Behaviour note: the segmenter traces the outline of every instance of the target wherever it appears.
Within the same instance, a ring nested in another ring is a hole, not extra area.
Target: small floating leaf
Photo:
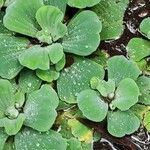
[[[110,58],[107,63],[108,67],[108,78],[110,79],[114,79],[116,82],[117,85],[122,79],[126,78],[130,78],[134,80],[136,80],[141,73],[140,69],[138,67],[134,61],[126,59],[124,56],[115,56],[111,58]]]
[[[42,81],[39,79],[33,71],[25,70],[21,72],[19,80],[19,87],[22,92],[25,93],[34,92],[32,91],[38,90],[40,86]]]
[[[129,2],[129,0],[118,0],[120,1],[112,0],[101,0],[99,4],[95,6],[92,10],[97,13],[97,14],[102,22],[103,26],[102,30],[101,35],[102,40],[109,40],[116,39],[120,37],[124,30],[123,20],[124,14]]]
[[[111,110],[108,114],[107,120],[108,122],[108,130],[110,134],[116,137],[122,137],[126,135],[126,134],[129,135],[136,131],[136,129],[137,131],[140,125],[140,121],[137,116],[136,116],[132,113],[129,111],[121,111],[111,112]]]
[[[100,96],[98,95],[96,91],[92,90],[88,89],[90,90],[85,90],[79,93],[77,97],[77,101],[79,109],[81,110],[84,116],[90,120],[97,122],[100,122],[101,121],[106,117],[108,109],[108,104],[101,100]]]
[[[55,71],[56,70],[51,68],[50,70],[37,70],[36,73],[37,76],[44,81],[51,82],[58,79],[59,77],[60,72],[59,74],[59,72]]]
[[[95,51],[97,51],[96,50],[100,43],[100,38],[99,33],[101,32],[102,26],[102,25],[96,14],[94,12],[87,10],[85,11],[83,11],[73,18],[69,23],[67,27],[68,27],[68,34],[63,38],[63,42],[62,44],[64,48],[64,51],[78,55],[85,56],[89,55]]]
[[[15,137],[15,144],[16,150],[48,150],[66,150],[67,145],[67,141],[66,140],[62,138],[61,134],[58,133],[52,130],[51,130],[46,133],[40,133],[31,129],[24,128],[22,132],[18,133]]]
[[[35,129],[42,132],[47,131],[51,128],[56,118],[57,114],[56,110],[55,109],[57,108],[59,101],[57,94],[51,86],[47,85],[43,85],[40,90],[35,91],[29,94],[28,98],[24,108],[24,112],[26,116],[25,125],[26,125]]]
[[[0,119],[0,126],[3,127],[1,125],[3,124],[4,129],[5,127],[5,132],[9,135],[16,135],[18,133],[22,126],[25,119],[25,115],[23,114],[19,114],[19,116],[15,119],[10,119],[6,118]]]
[[[138,96],[139,98],[140,93],[139,89],[136,83],[133,79],[127,78],[125,79],[123,79],[118,85],[117,89],[115,93],[115,98],[113,102],[112,100],[112,105],[116,107],[122,111],[128,110],[131,106],[135,105],[138,101]]]
[[[142,59],[150,55],[150,42],[141,38],[132,38],[129,42],[127,46],[127,48],[128,54],[130,58],[137,62],[141,61]]]
[[[150,105],[150,78],[145,76],[142,76],[137,79],[137,84],[140,90],[141,94],[139,98],[139,102],[145,104],[146,105]]]
[[[140,25],[140,30],[149,40],[150,38],[150,17],[148,17],[144,19],[143,20]]]

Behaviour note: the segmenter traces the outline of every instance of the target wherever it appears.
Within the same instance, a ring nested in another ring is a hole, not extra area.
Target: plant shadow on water
[[[125,27],[124,31],[122,35],[119,39],[112,41],[102,41],[100,47],[100,49],[102,49],[108,52],[110,56],[119,55],[123,55],[127,56],[126,49],[126,47],[131,38],[137,37],[141,37],[145,39],[145,37],[140,33],[138,29],[140,24],[143,19],[150,16],[150,0],[130,0],[130,3],[124,15],[124,23]],[[150,148],[150,134],[142,127],[135,133],[131,136],[126,136],[120,139],[112,136],[106,131],[106,124],[101,124],[82,119],[80,121],[89,127],[94,129],[95,131],[100,133],[102,137],[100,141],[94,143],[94,150],[149,150]]]

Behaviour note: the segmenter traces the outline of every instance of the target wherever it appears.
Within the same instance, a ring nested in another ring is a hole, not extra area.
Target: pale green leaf
[[[14,100],[13,89],[11,83],[7,80],[0,79],[0,112],[1,116],[2,114],[4,115],[7,108],[14,105],[15,101]]]
[[[113,94],[115,90],[116,86],[115,88],[115,82],[112,80],[111,79],[106,82],[105,80],[100,80],[99,78],[93,77],[90,82],[92,90],[93,89],[97,89],[100,93],[102,96],[106,97],[110,97],[112,94],[112,96],[115,94]]]
[[[37,33],[37,37],[41,42],[45,42],[51,44],[53,40],[54,42],[61,38],[66,34],[67,30],[67,29],[66,25],[62,23],[63,17],[64,16],[62,12],[56,7],[52,6],[44,6],[37,10],[36,17],[37,21],[41,27],[43,29]]]
[[[150,55],[150,42],[141,38],[132,38],[129,42],[127,46],[127,49],[129,57],[137,62],[141,61],[141,60]]]
[[[129,78],[126,78],[122,80],[118,85],[117,89],[115,93],[115,98],[112,102],[112,105],[116,107],[122,111],[128,110],[131,106],[135,105],[138,101],[138,100],[140,93],[138,86],[134,80]]]
[[[56,71],[58,71],[58,72],[62,70],[65,66],[66,62],[65,53],[62,58],[55,66]]]
[[[54,64],[56,64],[63,58],[64,54],[62,45],[58,43],[52,45],[50,50],[49,51],[49,55],[50,61]]]
[[[39,27],[36,21],[36,20],[35,16],[38,9],[42,6],[43,6],[43,0],[26,0],[26,2],[23,1],[25,0],[15,0],[14,2],[7,7],[6,11],[6,15],[4,17],[4,23],[5,27],[12,31],[23,34],[28,36],[35,37]]]
[[[68,5],[72,7],[80,8],[91,7],[99,3],[101,0],[68,0]]]
[[[140,30],[149,40],[150,38],[150,17],[148,17],[144,19],[143,20],[140,25]]]
[[[130,79],[136,80],[141,73],[141,72],[137,65],[134,61],[130,60],[129,60],[123,56],[115,56],[111,58],[110,58],[107,63],[108,67],[108,78],[110,79],[114,79],[117,85],[122,79],[128,78],[132,78]]]
[[[0,76],[4,78],[12,79],[13,78],[18,74],[23,67],[24,66],[21,66],[18,60],[19,55],[24,52],[27,48],[29,43],[29,41],[23,38],[19,38],[9,35],[0,34]]]
[[[145,104],[146,105],[150,105],[150,78],[145,76],[142,76],[137,79],[137,84],[140,90],[141,96],[140,94],[139,101],[139,102]]]
[[[88,59],[77,59],[73,65],[72,65],[68,68],[66,68],[62,71],[60,76],[58,80],[57,81],[57,86],[58,94],[61,100],[70,103],[76,103],[76,97],[78,94],[80,92],[86,89],[90,89],[90,82],[91,78],[95,76],[101,78],[99,79],[103,79],[104,77],[104,71],[102,67],[98,64]]]
[[[16,150],[48,150],[66,150],[67,146],[67,142],[66,140],[62,138],[61,134],[58,133],[52,130],[51,130],[46,133],[40,133],[31,129],[29,129],[25,128],[22,132],[18,133],[15,137],[15,144]]]
[[[77,103],[79,108],[82,112],[84,116],[90,120],[97,122],[103,121],[105,117],[106,117],[108,109],[108,104],[103,101],[100,97],[100,96],[96,91],[92,90],[88,89],[90,90],[85,90],[79,93],[77,97]]]
[[[140,126],[140,121],[137,116],[136,116],[132,113],[129,111],[121,111],[111,112],[111,110],[108,114],[107,120],[108,122],[108,132],[112,135],[116,137],[122,137],[126,135],[129,135],[135,132]]]
[[[67,27],[68,27],[68,33],[63,39],[63,43],[62,43],[65,52],[72,53],[78,55],[85,56],[89,55],[95,51],[97,51],[96,50],[100,43],[100,38],[99,33],[101,32],[102,26],[101,22],[98,18],[98,17],[94,12],[87,10],[85,11],[83,11],[74,17],[69,23]]]
[[[33,70],[38,69],[45,70],[49,69],[49,58],[47,53],[47,49],[49,48],[45,47],[42,47],[38,45],[37,45],[30,47],[26,52],[22,53],[19,57],[19,61],[21,64],[22,65],[28,68]]]
[[[56,70],[52,68],[49,70],[37,70],[36,73],[37,76],[44,81],[51,82],[58,79],[60,74],[59,72],[55,71]]]
[[[42,81],[38,78],[34,72],[29,70],[23,70],[20,75],[19,82],[19,87],[21,91],[21,92],[26,93],[32,92],[39,89]]]
[[[26,116],[25,125],[42,132],[47,131],[51,128],[56,118],[57,114],[57,113],[55,109],[57,108],[59,101],[57,94],[51,86],[47,85],[43,85],[40,89],[29,94],[27,101],[24,108],[24,112]]]
[[[112,0],[101,0],[101,2],[92,9],[95,13],[96,12],[99,17],[99,18],[102,22],[103,26],[102,30],[101,35],[102,40],[109,40],[116,39],[120,37],[124,30],[123,20],[125,11],[128,5],[129,1],[130,0],[118,0],[120,1]]]
[[[16,119],[12,119],[6,118],[0,119],[0,126],[4,125],[2,126],[5,128],[5,132],[9,135],[16,135],[18,133],[22,126],[25,119],[25,115],[23,114],[19,114],[19,115]]]

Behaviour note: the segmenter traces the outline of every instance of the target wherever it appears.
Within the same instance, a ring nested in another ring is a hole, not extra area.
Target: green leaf
[[[97,89],[99,91],[102,96],[107,97],[112,97],[110,96],[114,97],[114,92],[116,87],[115,86],[115,82],[112,80],[111,79],[106,82],[105,80],[100,80],[99,78],[93,77],[90,82],[91,84],[92,89]]]
[[[38,69],[45,70],[49,69],[49,58],[47,53],[48,47],[42,47],[38,45],[37,45],[30,47],[26,52],[22,53],[19,57],[19,61],[21,64],[22,65],[28,68],[33,70]]]
[[[62,58],[55,66],[56,71],[58,71],[58,72],[62,70],[65,66],[66,62],[65,53]]]
[[[126,135],[126,134],[129,135],[136,131],[140,126],[140,121],[137,116],[136,116],[132,113],[129,111],[121,111],[111,112],[111,110],[108,114],[107,120],[108,122],[108,132],[112,135],[116,137],[122,137]]]
[[[39,89],[42,81],[38,78],[34,72],[29,70],[25,70],[21,72],[19,80],[19,87],[21,91],[21,92],[25,93],[29,93]]]
[[[131,60],[126,59],[124,56],[115,56],[111,58],[110,58],[107,63],[108,67],[108,78],[110,79],[114,79],[116,82],[117,85],[121,80],[126,78],[130,78],[134,80],[136,80],[141,73],[140,69],[138,67],[135,62],[134,62]]]
[[[137,84],[140,90],[141,96],[140,94],[139,101],[139,102],[145,104],[146,105],[150,105],[150,78],[145,76],[142,76],[137,79]]]
[[[112,0],[101,0],[101,2],[92,9],[95,13],[96,12],[99,17],[99,18],[102,22],[103,26],[102,30],[101,35],[102,40],[110,40],[119,38],[122,34],[124,30],[123,20],[125,11],[128,5],[129,1],[130,0],[118,0],[120,1]]]
[[[68,142],[67,150],[83,150],[81,144],[81,143],[78,139],[74,138],[70,138],[72,139],[68,139],[67,144]]]
[[[51,6],[44,6],[37,10],[36,17],[37,21],[41,27],[43,29],[37,33],[37,37],[41,42],[45,42],[51,44],[54,40],[54,42],[61,38],[66,34],[67,30],[67,29],[66,25],[62,23],[63,17],[64,16],[62,12],[57,7]]]
[[[16,135],[18,133],[22,126],[25,119],[25,115],[23,114],[19,114],[19,116],[15,119],[10,119],[6,118],[0,119],[0,125],[2,128],[2,123],[4,128],[5,128],[5,132],[9,135],[11,136],[12,135]]]
[[[95,13],[91,11],[87,10],[85,11],[83,11],[73,18],[69,23],[67,27],[68,27],[68,33],[63,39],[63,43],[62,43],[65,52],[72,53],[78,55],[85,56],[89,55],[95,51],[97,51],[96,50],[100,43],[100,38],[99,33],[101,32],[102,26],[101,21],[100,21]]]
[[[34,131],[35,130],[25,128],[22,132],[18,133],[15,137],[15,144],[16,150],[36,150],[66,150],[67,146],[67,144],[66,140],[62,138],[61,134],[58,133],[52,130],[51,130],[46,133],[41,133]]]
[[[6,109],[11,106],[13,106],[15,102],[14,101],[13,89],[11,83],[7,80],[0,79],[0,114],[1,114],[0,116],[4,116],[5,114]]]
[[[75,137],[80,141],[85,142],[91,142],[93,139],[93,131],[78,121],[79,120],[73,119],[69,119],[68,122],[68,124],[71,129],[72,133],[74,136]]]
[[[134,80],[129,78],[125,78],[127,79],[123,79],[118,85],[117,89],[115,93],[115,98],[112,102],[112,105],[116,107],[122,111],[128,110],[131,106],[135,105],[138,101],[138,96],[139,98],[140,92],[138,86]]]
[[[132,38],[129,42],[127,46],[127,48],[128,54],[130,58],[137,62],[141,61],[142,59],[150,55],[150,42],[141,38]]]
[[[0,150],[3,150],[4,145],[8,137],[8,135],[2,130],[4,129],[0,129]]]
[[[67,0],[60,0],[62,1],[58,0],[44,0],[44,4],[47,5],[51,5],[57,7],[65,14],[67,2]]]
[[[92,90],[88,89],[90,90],[85,90],[79,93],[77,97],[77,101],[79,109],[81,110],[84,116],[90,120],[97,122],[103,121],[105,117],[106,117],[108,109],[108,106],[106,102],[105,104],[105,102],[101,100],[100,95],[98,95],[96,91]]]
[[[47,85],[43,85],[40,90],[35,91],[29,94],[28,98],[24,108],[24,112],[26,116],[25,125],[42,132],[47,131],[51,128],[56,118],[57,114],[56,110],[55,109],[57,108],[59,101],[57,94],[51,86]]]
[[[99,3],[101,0],[68,0],[68,5],[72,7],[80,8],[91,7]]]
[[[60,74],[59,72],[55,71],[56,70],[52,68],[49,70],[44,71],[46,70],[42,71],[44,70],[37,70],[36,73],[37,76],[44,81],[51,82],[58,79]]]
[[[45,47],[40,47],[42,46],[37,45],[30,47],[27,51],[23,53],[19,56],[19,60],[22,65],[33,70],[37,69],[46,70],[50,69],[50,60],[54,63],[55,63],[59,62],[62,58],[63,57],[62,46],[60,44],[56,43],[54,44],[53,44],[49,46]],[[60,51],[60,55],[59,53]]]
[[[57,43],[58,44],[54,44],[52,45],[50,50],[49,51],[49,55],[50,61],[54,64],[56,64],[63,58],[64,54],[62,45]]]
[[[58,94],[61,100],[66,102],[69,103],[76,103],[76,97],[78,93],[86,89],[90,89],[90,82],[91,78],[95,76],[101,78],[99,79],[103,79],[104,77],[104,71],[102,67],[96,63],[90,60],[86,59],[77,59],[74,64],[69,67],[70,68],[65,68],[61,73],[60,77],[57,81],[57,86]]]
[[[140,25],[140,30],[149,40],[150,38],[150,17],[148,17],[144,19],[143,20]]]
[[[26,0],[25,4],[23,0],[15,0],[14,2],[7,7],[6,11],[6,15],[4,17],[4,23],[5,27],[12,31],[23,34],[28,36],[35,37],[38,30],[39,26],[37,23],[35,16],[38,9],[42,6],[43,6],[43,0]]]
[[[13,78],[18,74],[23,67],[20,64],[18,60],[18,56],[26,50],[29,43],[29,41],[23,38],[19,38],[9,35],[0,34],[0,76],[4,78],[12,79]]]

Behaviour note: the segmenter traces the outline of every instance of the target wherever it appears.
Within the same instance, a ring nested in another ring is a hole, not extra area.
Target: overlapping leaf
[[[67,144],[66,140],[62,138],[62,136],[58,133],[52,130],[51,130],[46,133],[41,133],[34,131],[35,130],[25,128],[22,132],[18,133],[15,137],[15,144],[16,150],[20,150],[20,149],[24,150],[28,149],[29,150],[35,150],[36,147],[36,150],[48,150],[52,149],[59,150],[66,150]]]
[[[77,94],[83,90],[90,89],[90,81],[93,76],[100,77],[98,78],[103,79],[104,77],[104,71],[102,67],[98,64],[90,60],[86,59],[77,59],[73,65],[72,65],[68,68],[64,69],[61,74],[59,80],[58,78],[57,86],[58,94],[61,100],[65,101],[69,103],[76,103],[76,98]]]
[[[129,135],[134,132],[138,129],[140,125],[140,121],[134,114],[129,111],[121,111],[111,112],[111,110],[108,114],[107,120],[108,122],[108,130],[111,135],[118,137],[122,137],[126,135],[126,134]]]
[[[115,56],[111,58],[110,58],[107,63],[108,67],[108,77],[109,79],[113,79],[115,80],[117,84],[123,79],[126,78],[130,78],[134,80],[136,80],[140,74],[141,72],[140,70],[134,61],[126,59],[124,56]]]
[[[102,25],[96,14],[94,12],[87,10],[88,11],[83,11],[73,18],[69,23],[67,27],[68,27],[68,34],[63,38],[63,42],[62,44],[64,48],[64,51],[67,52],[83,56],[89,55],[90,54],[96,50],[100,43],[100,38],[99,34],[102,28]]]
[[[11,79],[15,77],[20,71],[23,67],[20,63],[19,64],[18,58],[21,53],[24,53],[28,46],[29,42],[27,39],[15,37],[7,34],[0,34],[0,75],[1,77]]]
[[[123,21],[124,13],[128,5],[129,1],[130,0],[121,0],[117,1],[113,0],[101,0],[101,2],[93,8],[93,11],[95,11],[99,17],[100,20],[102,21],[103,27],[101,34],[102,41],[103,40],[110,40],[119,38],[123,32],[124,28]]]
[[[51,86],[47,85],[43,85],[40,90],[35,91],[29,94],[26,104],[24,108],[24,112],[26,116],[26,119],[24,124],[35,129],[39,131],[48,131],[52,126],[56,118],[57,114],[56,110],[55,109],[57,108],[59,101],[57,94]]]
[[[106,103],[102,100],[101,99],[99,95],[93,90],[86,90],[82,91],[82,92],[78,94],[77,99],[78,106],[79,108],[82,112],[84,116],[90,120],[97,122],[100,122],[101,121],[106,117],[108,109],[108,104]]]
[[[15,0],[12,4],[7,7],[6,11],[6,15],[4,17],[4,23],[5,27],[6,27],[10,30],[19,33],[33,37],[36,37],[36,34],[38,30],[39,26],[36,21],[36,20],[35,16],[38,9],[42,6],[43,6],[43,0],[26,0],[25,4],[22,0]]]

